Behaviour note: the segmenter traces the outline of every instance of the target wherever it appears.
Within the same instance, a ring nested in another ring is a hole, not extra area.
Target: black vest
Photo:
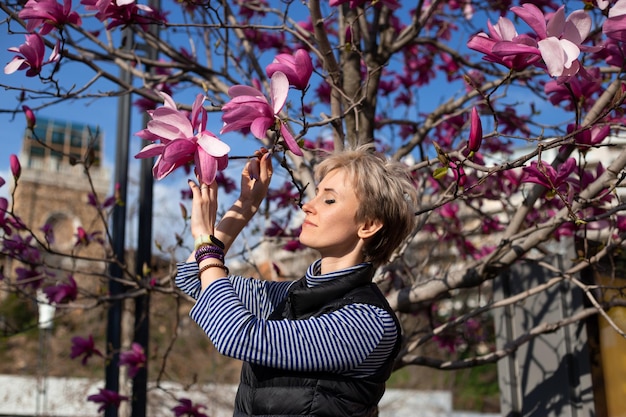
[[[244,363],[242,370],[240,386],[236,396],[234,416],[294,416],[327,417],[347,416],[352,417],[368,417],[377,415],[377,405],[385,390],[385,382],[390,376],[395,358],[400,348],[401,334],[400,324],[385,298],[376,285],[371,282],[375,269],[370,265],[347,276],[336,279],[311,288],[307,287],[305,277],[292,285],[285,300],[279,304],[269,318],[270,320],[293,319],[304,319],[317,316],[334,311],[352,303],[369,304],[385,309],[394,318],[398,332],[398,337],[392,354],[374,375],[364,378],[352,378],[329,372],[296,372]]]

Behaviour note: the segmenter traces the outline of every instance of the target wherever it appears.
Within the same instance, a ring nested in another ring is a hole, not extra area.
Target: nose
[[[308,201],[304,203],[303,203],[301,208],[305,213],[306,214],[310,214],[314,212],[314,207],[313,203],[315,199],[316,198],[313,199]]]

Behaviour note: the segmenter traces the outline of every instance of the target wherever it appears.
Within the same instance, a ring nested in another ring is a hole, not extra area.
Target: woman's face
[[[361,241],[359,231],[362,225],[355,220],[357,210],[359,205],[359,201],[354,191],[351,180],[343,169],[336,169],[329,172],[322,180],[316,189],[316,197],[304,204],[302,208],[306,215],[300,236],[300,242],[309,247],[318,250],[323,257],[342,257],[351,253],[360,253],[359,241]]]

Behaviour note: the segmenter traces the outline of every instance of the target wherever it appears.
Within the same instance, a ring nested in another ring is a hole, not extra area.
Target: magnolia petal
[[[153,120],[148,122],[147,129],[155,136],[169,140],[175,140],[186,137],[178,128],[162,121],[158,120]]]
[[[212,184],[215,179],[217,171],[217,162],[215,158],[207,153],[201,148],[199,147],[196,152],[194,156],[196,170],[201,182],[207,184]]]
[[[184,165],[192,160],[192,156],[197,148],[197,144],[189,140],[182,139],[180,140],[176,140],[171,142],[165,146],[162,153],[162,157],[164,161],[170,162],[178,166]]]
[[[550,36],[560,37],[564,30],[566,21],[565,17],[565,13],[564,6],[561,6],[550,18],[546,26],[546,37],[552,37]]]
[[[493,48],[496,42],[492,39],[487,37],[487,35],[483,33],[480,33],[472,37],[471,37],[467,44],[468,48],[487,54],[491,54]]]
[[[504,41],[505,42],[497,42],[493,47],[492,52],[493,54],[501,57],[513,55],[526,54],[532,54],[539,55],[540,51],[534,46],[521,43]]]
[[[61,57],[59,52],[60,48],[60,40],[57,40],[54,47],[50,54],[47,62],[50,63],[59,61]]]
[[[206,110],[202,106],[205,100],[205,96],[202,94],[198,94],[192,106],[192,110],[190,118],[191,120],[192,131],[196,131],[199,132],[205,129],[206,125],[207,117]],[[200,115],[200,121],[197,120]]]
[[[172,110],[177,110],[177,108],[176,104],[172,98],[171,96],[164,92],[158,90],[158,94],[164,99],[164,106],[167,108],[174,109]]]
[[[227,155],[224,155],[224,156],[216,158],[217,162],[217,168],[220,172],[228,167],[228,162],[229,160]]]
[[[143,129],[143,130],[136,132],[134,135],[140,138],[146,140],[153,141],[161,140],[162,143],[168,143],[172,140],[162,138],[153,134],[147,129]]]
[[[565,61],[564,68],[570,68],[573,62],[577,60],[580,54],[580,50],[576,44],[566,39],[561,39],[559,43],[565,55]]]
[[[603,26],[603,33],[608,37],[617,41],[626,42],[626,14],[611,18],[606,20]]]
[[[624,15],[626,15],[626,0],[618,0],[610,9],[608,15],[609,18],[612,18]]]
[[[289,150],[293,153],[298,156],[303,156],[303,153],[293,136],[285,124],[281,123],[280,133],[283,138]]]
[[[269,106],[269,102],[267,100],[265,96],[258,96],[243,95],[237,96],[232,98],[229,102],[222,107],[223,110],[242,105],[258,106],[260,107],[265,106]]]
[[[253,87],[244,85],[236,85],[228,88],[228,95],[233,98],[240,96],[251,96],[255,97],[257,96],[264,97],[263,93],[257,89]]]
[[[250,131],[256,138],[261,139],[265,139],[267,134],[268,130],[274,126],[275,120],[274,118],[258,117],[253,122],[250,126]]]
[[[146,146],[143,149],[135,155],[135,158],[138,159],[153,157],[161,155],[162,152],[165,147],[165,145],[161,144],[150,144]]]
[[[576,10],[569,15],[563,31],[563,37],[578,45],[585,41],[585,40],[591,31],[592,23],[590,16],[583,10]]]
[[[561,42],[556,37],[551,37],[540,41],[538,45],[541,55],[548,69],[548,73],[552,76],[560,76],[563,72],[566,56],[561,46]]]
[[[171,163],[164,161],[161,155],[157,159],[153,168],[153,177],[158,180],[162,179],[169,174],[175,169],[175,165]]]
[[[236,131],[244,129],[249,129],[251,124],[258,118],[267,118],[273,121],[274,117],[266,103],[265,107],[267,115],[259,112],[256,107],[246,106],[241,106],[223,114],[222,119],[224,121],[224,125],[219,133],[225,133],[231,131]]]
[[[518,34],[514,25],[512,21],[505,17],[500,17],[496,25],[492,27],[495,33],[497,33],[501,40],[510,41],[514,39]]]
[[[162,107],[153,111],[153,119],[147,123],[147,128],[154,134],[168,139],[187,138],[194,136],[193,130],[189,119],[178,111],[163,107]]]
[[[28,66],[24,58],[18,57],[20,56],[15,56],[9,63],[5,65],[4,69],[4,73],[8,75],[14,73],[15,71],[23,69]]]
[[[230,151],[230,147],[225,143],[221,141],[216,137],[208,132],[203,132],[198,139],[197,143],[206,153],[214,157],[221,157],[228,154]]]
[[[272,107],[274,115],[279,114],[282,109],[286,101],[288,93],[289,87],[289,82],[285,74],[279,71],[273,74],[270,81],[271,99]]]
[[[568,158],[559,168],[555,180],[555,185],[559,185],[564,182],[569,175],[576,169],[576,159],[572,158]]]
[[[523,20],[533,29],[540,39],[543,39],[547,37],[547,33],[545,17],[541,11],[538,7],[531,3],[525,3],[520,7],[516,6],[509,9]]]

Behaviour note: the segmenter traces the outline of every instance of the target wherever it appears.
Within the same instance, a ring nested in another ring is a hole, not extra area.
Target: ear
[[[371,220],[367,220],[362,223],[358,231],[358,236],[362,239],[367,239],[373,236],[383,227],[383,223],[377,219],[373,219]]]

